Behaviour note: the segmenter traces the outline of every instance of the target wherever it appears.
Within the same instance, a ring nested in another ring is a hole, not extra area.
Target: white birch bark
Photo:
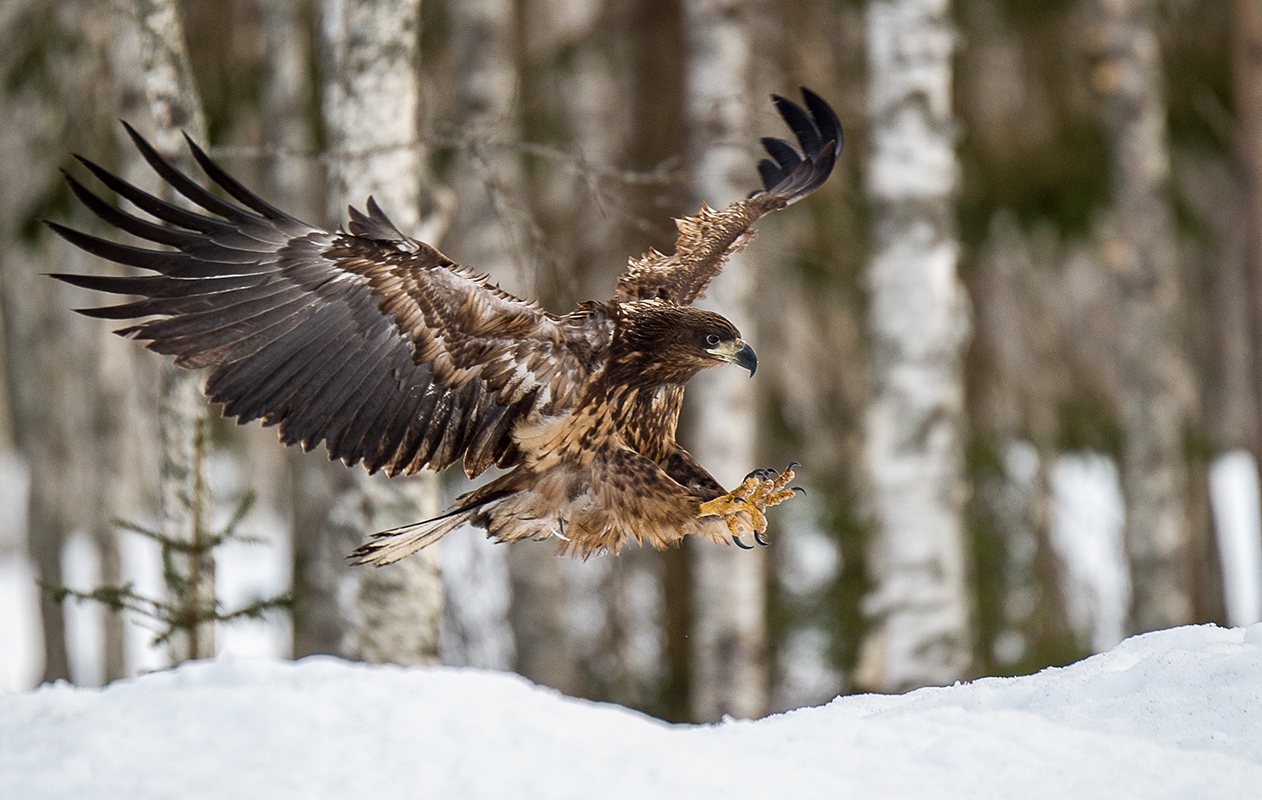
[[[754,4],[745,0],[687,0],[684,6],[687,49],[685,85],[694,194],[716,207],[738,199],[748,192],[753,174],[747,144],[750,140],[751,48],[748,26]],[[702,545],[692,551],[692,661],[691,708],[695,721],[714,721],[726,714],[738,717],[758,717],[765,712],[768,700],[765,655],[765,561],[762,548],[747,551]],[[723,368],[701,376],[691,384],[689,396],[696,415],[689,450],[726,487],[735,486],[756,464],[756,386],[743,371]],[[706,300],[698,305],[719,311],[734,323],[746,339],[756,342],[752,311],[755,259],[737,253],[709,289]]]
[[[867,276],[870,300],[869,315],[875,393],[865,418],[866,458],[872,484],[874,535],[869,551],[869,574],[875,585],[864,606],[874,625],[861,651],[857,681],[866,688],[892,692],[964,678],[970,662],[970,619],[966,577],[963,508],[966,497],[963,455],[964,427],[963,356],[969,333],[969,307],[957,271],[958,253],[952,200],[958,180],[951,101],[953,33],[947,0],[873,0],[867,10],[869,100],[872,126],[867,186],[873,212],[873,254]]]
[[[212,502],[206,474],[206,448],[208,444],[208,405],[202,393],[203,374],[179,368],[169,361],[163,362],[160,381],[159,417],[162,445],[161,478],[161,533],[169,538],[197,543],[209,530]],[[136,0],[136,11],[140,29],[145,92],[154,121],[154,147],[167,158],[179,164],[187,159],[182,132],[201,142],[206,142],[206,126],[189,62],[182,17],[175,0]],[[193,596],[189,603],[199,607],[214,604],[214,559],[208,554],[188,557],[187,571]],[[207,623],[172,641],[174,661],[214,656],[214,623]]]
[[[323,110],[329,150],[329,217],[343,221],[348,203],[361,206],[371,194],[401,230],[436,244],[435,237],[422,231],[420,204],[425,162],[419,140],[419,0],[324,0],[321,5],[324,66]],[[342,654],[368,661],[410,664],[437,664],[443,604],[439,546],[431,546],[414,556],[382,569],[347,568],[341,579],[347,624],[340,647]],[[437,478],[432,475],[387,480],[383,475],[370,476],[356,469],[357,486],[337,500],[349,523],[366,534],[433,516],[440,512]]]
[[[1158,10],[1156,0],[1099,0],[1102,61],[1094,69],[1093,82],[1104,98],[1107,134],[1111,148],[1116,221],[1101,254],[1120,286],[1118,359],[1123,431],[1122,473],[1126,512],[1126,545],[1133,576],[1130,628],[1136,633],[1188,623],[1193,615],[1191,533],[1188,502],[1189,480],[1184,438],[1196,403],[1195,382],[1187,355],[1182,346],[1178,322],[1182,309],[1173,216],[1168,197],[1171,170],[1159,42],[1155,27]]]

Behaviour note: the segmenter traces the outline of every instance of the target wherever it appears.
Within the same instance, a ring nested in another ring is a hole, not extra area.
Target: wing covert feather
[[[757,167],[765,187],[717,212],[703,204],[698,215],[676,221],[679,233],[674,254],[667,256],[652,249],[640,258],[631,260],[616,289],[619,301],[658,299],[682,305],[689,304],[703,295],[711,280],[719,274],[730,255],[743,249],[753,237],[752,225],[763,215],[782,208],[812,193],[828,179],[845,143],[841,123],[830,106],[810,90],[802,88],[806,109],[780,96],[773,95],[773,103],[798,140],[800,148],[782,139],[765,138],[761,141],[772,159],[763,159]]]

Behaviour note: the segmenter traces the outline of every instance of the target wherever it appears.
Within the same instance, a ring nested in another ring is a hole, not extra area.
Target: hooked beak
[[[706,351],[719,359],[747,369],[752,377],[756,371],[757,365],[757,357],[754,349],[742,340],[738,339],[729,342],[724,342],[714,348]]]

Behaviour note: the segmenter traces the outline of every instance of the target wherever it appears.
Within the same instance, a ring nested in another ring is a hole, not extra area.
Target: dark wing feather
[[[729,256],[743,248],[752,234],[751,227],[763,215],[784,207],[812,193],[827,180],[845,144],[841,123],[829,105],[810,90],[802,88],[806,109],[782,97],[773,95],[773,103],[799,142],[798,147],[782,139],[766,137],[761,141],[771,158],[762,160],[757,166],[764,188],[720,211],[715,211],[704,205],[696,216],[677,221],[679,232],[675,252],[668,257],[652,249],[640,259],[630,261],[627,272],[618,280],[618,298],[623,301],[657,299],[679,304],[689,304],[702,295],[712,279],[718,275]]]
[[[70,190],[98,217],[127,233],[174,251],[123,245],[48,222],[51,228],[76,246],[106,259],[155,273],[131,277],[58,274],[54,277],[77,286],[141,299],[81,312],[102,318],[139,320],[119,332],[150,341],[148,347],[189,368],[212,367],[205,391],[232,418],[280,426],[281,440],[311,448],[324,441],[332,457],[394,474],[447,466],[463,456],[470,476],[493,465],[510,466],[520,452],[512,436],[515,423],[538,413],[555,413],[577,400],[605,336],[589,310],[558,318],[499,289],[423,243],[403,235],[370,197],[365,214],[352,207],[348,233],[327,232],[299,221],[256,197],[189,141],[196,162],[235,203],[218,197],[174,167],[128,126],[138,150],[161,177],[201,210],[187,211],[139,189],[84,158],[79,161],[108,188],[159,222],[144,219],[111,204],[67,174]]]

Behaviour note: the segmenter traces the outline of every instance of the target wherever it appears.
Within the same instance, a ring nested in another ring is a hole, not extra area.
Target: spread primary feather
[[[721,315],[691,307],[729,257],[752,239],[754,221],[812,192],[827,179],[842,148],[842,129],[830,107],[805,89],[806,110],[778,96],[774,101],[801,146],[766,138],[769,158],[758,165],[764,188],[718,212],[704,206],[696,216],[678,221],[677,249],[631,260],[614,297],[558,317],[509,293],[395,227],[370,197],[366,214],[352,207],[346,231],[328,232],[290,217],[249,192],[189,141],[194,157],[210,179],[237,203],[220,199],[176,169],[128,126],[136,148],[165,181],[207,213],[188,211],[140,190],[84,158],[79,160],[103,185],[157,220],[157,224],[106,202],[69,174],[66,179],[75,195],[96,215],[127,233],[173,250],[121,245],[49,222],[54,231],[89,253],[154,274],[131,277],[56,274],[69,284],[141,299],[81,312],[90,316],[138,321],[121,331],[188,368],[211,367],[205,393],[239,421],[278,425],[281,441],[311,449],[323,443],[331,457],[393,475],[446,467],[460,460],[471,478],[495,466],[509,471],[461,498],[444,516],[378,534],[354,555],[363,563],[390,564],[465,524],[477,525],[500,542],[557,536],[563,550],[583,557],[635,541],[665,548],[691,534],[726,544],[750,499],[778,503],[786,487],[728,494],[674,439],[685,384],[701,369],[730,361],[753,369],[753,353]]]

